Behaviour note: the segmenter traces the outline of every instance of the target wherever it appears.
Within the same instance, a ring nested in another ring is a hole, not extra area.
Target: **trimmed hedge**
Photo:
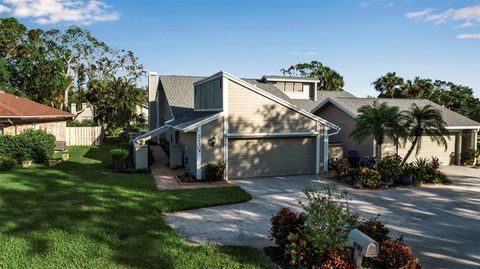
[[[6,156],[1,156],[0,154],[0,171],[7,171],[11,170],[15,168],[17,163],[16,162],[13,158]]]
[[[54,135],[50,134],[43,130],[29,129],[16,136],[5,135],[0,137],[0,155],[9,156],[16,160],[18,162],[25,160],[31,160],[40,163],[52,158],[55,146],[55,141],[56,139]]]
[[[121,171],[125,169],[126,167],[126,160],[129,155],[129,153],[128,149],[121,148],[111,149],[110,152],[111,156],[112,164],[113,169],[117,171]]]

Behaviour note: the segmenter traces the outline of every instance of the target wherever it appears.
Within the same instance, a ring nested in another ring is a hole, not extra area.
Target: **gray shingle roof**
[[[169,125],[180,129],[184,129],[201,121],[205,119],[209,118],[214,115],[221,113],[222,112],[214,111],[193,111],[192,109],[188,109],[188,112],[187,112],[182,115],[175,118],[175,120],[167,124]]]
[[[319,81],[319,78],[315,77],[300,77],[288,76],[270,75],[265,75],[262,77],[268,80],[269,79],[282,79],[297,80],[306,81],[304,80],[313,81]]]
[[[363,106],[368,105],[373,105],[374,102],[381,103],[386,103],[390,106],[395,106],[402,110],[408,110],[414,103],[422,107],[427,105],[431,105],[440,111],[444,120],[448,126],[452,127],[455,126],[480,126],[480,123],[479,123],[453,111],[439,105],[429,100],[423,99],[399,99],[377,98],[350,98],[341,97],[337,98],[331,98],[333,99],[341,104],[345,108],[351,112],[356,115],[358,114],[358,109]]]
[[[194,106],[194,83],[205,78],[200,76],[159,76],[161,85],[165,92],[168,102],[172,109],[175,118],[176,118],[190,111]],[[261,81],[257,79],[241,79],[271,94],[287,101],[291,103],[291,99],[275,86]]]
[[[316,101],[309,99],[292,99],[291,102],[292,103],[310,112],[314,112],[315,108],[320,104],[326,99],[330,97],[355,97],[355,96],[345,91],[317,91],[317,99]]]

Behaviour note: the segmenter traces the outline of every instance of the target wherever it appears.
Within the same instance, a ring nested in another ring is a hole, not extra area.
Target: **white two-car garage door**
[[[233,139],[229,139],[228,148],[229,161],[228,174],[229,178],[237,178],[260,177],[289,175],[308,174],[313,174],[315,171],[315,139],[311,137],[296,137],[290,138]]]

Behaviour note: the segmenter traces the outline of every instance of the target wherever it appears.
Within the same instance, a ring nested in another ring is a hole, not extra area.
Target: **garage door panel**
[[[233,139],[229,140],[229,169],[228,173],[230,178],[258,177],[303,174],[307,174],[314,173],[315,153],[314,155],[315,143],[313,138],[266,138],[264,139]]]

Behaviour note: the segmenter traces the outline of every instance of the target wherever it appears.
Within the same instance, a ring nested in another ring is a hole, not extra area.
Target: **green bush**
[[[117,171],[121,171],[125,169],[126,167],[126,159],[129,155],[129,151],[127,149],[121,148],[118,148],[110,150],[111,159],[112,161],[112,165],[113,169]]]
[[[322,255],[322,261],[321,265],[314,268],[323,269],[356,269],[356,265],[355,265],[352,251],[348,249],[335,248],[327,251]]]
[[[295,268],[314,268],[315,264],[320,263],[316,260],[321,260],[317,256],[311,241],[307,236],[302,233],[298,232],[299,233],[290,233],[287,238],[288,242],[285,247],[285,251],[287,259],[289,260],[289,264]]]
[[[97,124],[92,120],[77,121],[75,120],[69,120],[66,122],[66,126],[69,127],[94,127],[99,125]]]
[[[381,188],[383,185],[380,174],[377,170],[372,169],[365,167],[363,167],[358,170],[357,180],[355,184],[361,188],[376,189]]]
[[[417,158],[411,165],[404,168],[409,170],[413,176],[414,181],[416,184],[427,183],[436,183],[446,184],[451,183],[447,175],[440,171],[435,168],[438,168],[435,163],[435,160],[431,161],[425,158]]]
[[[4,135],[6,136],[0,136],[0,154],[2,155],[9,156],[20,162],[24,160],[33,160],[36,162],[43,162],[52,158],[55,146],[55,136],[43,130],[29,129],[16,136]]]
[[[402,170],[401,161],[399,161],[393,156],[388,156],[379,161],[377,168],[384,185],[388,186],[393,184],[394,183],[398,182],[399,179],[402,174]]]
[[[464,151],[463,151],[461,155],[462,159],[462,163],[465,165],[473,165],[474,162],[476,158],[480,156],[480,150],[475,151],[475,150],[471,148],[468,148]]]
[[[210,163],[204,166],[204,175],[205,181],[219,181],[224,179],[225,177],[225,167],[226,169],[225,163],[221,162],[216,163],[218,164]]]
[[[285,246],[289,243],[288,236],[289,234],[293,233],[295,234],[303,230],[304,224],[303,216],[301,214],[291,211],[288,207],[283,207],[270,220],[271,224],[270,237],[281,249],[285,249]]]
[[[394,269],[400,268],[405,269],[413,269],[420,268],[419,262],[417,258],[413,254],[411,248],[400,243],[395,242],[391,240],[385,240],[380,244],[380,248],[379,255],[375,259],[377,268]]]
[[[336,175],[337,179],[341,180],[343,178],[347,176],[348,176],[349,172],[350,165],[347,159],[339,159],[334,166],[335,167]]]
[[[11,170],[15,168],[17,163],[16,162],[12,157],[6,156],[1,156],[0,154],[0,171],[6,171]]]
[[[388,239],[389,239],[389,235],[390,231],[389,230],[382,222],[378,220],[378,217],[374,217],[360,224],[357,229],[361,231],[376,241],[380,244],[384,241]]]
[[[345,193],[338,193],[334,187],[325,186],[325,194],[312,189],[307,189],[304,191],[308,201],[306,205],[302,203],[304,211],[305,230],[305,234],[311,242],[317,254],[320,255],[328,250],[336,248],[342,248],[346,247],[349,232],[357,226],[357,216],[348,210],[348,200]]]

